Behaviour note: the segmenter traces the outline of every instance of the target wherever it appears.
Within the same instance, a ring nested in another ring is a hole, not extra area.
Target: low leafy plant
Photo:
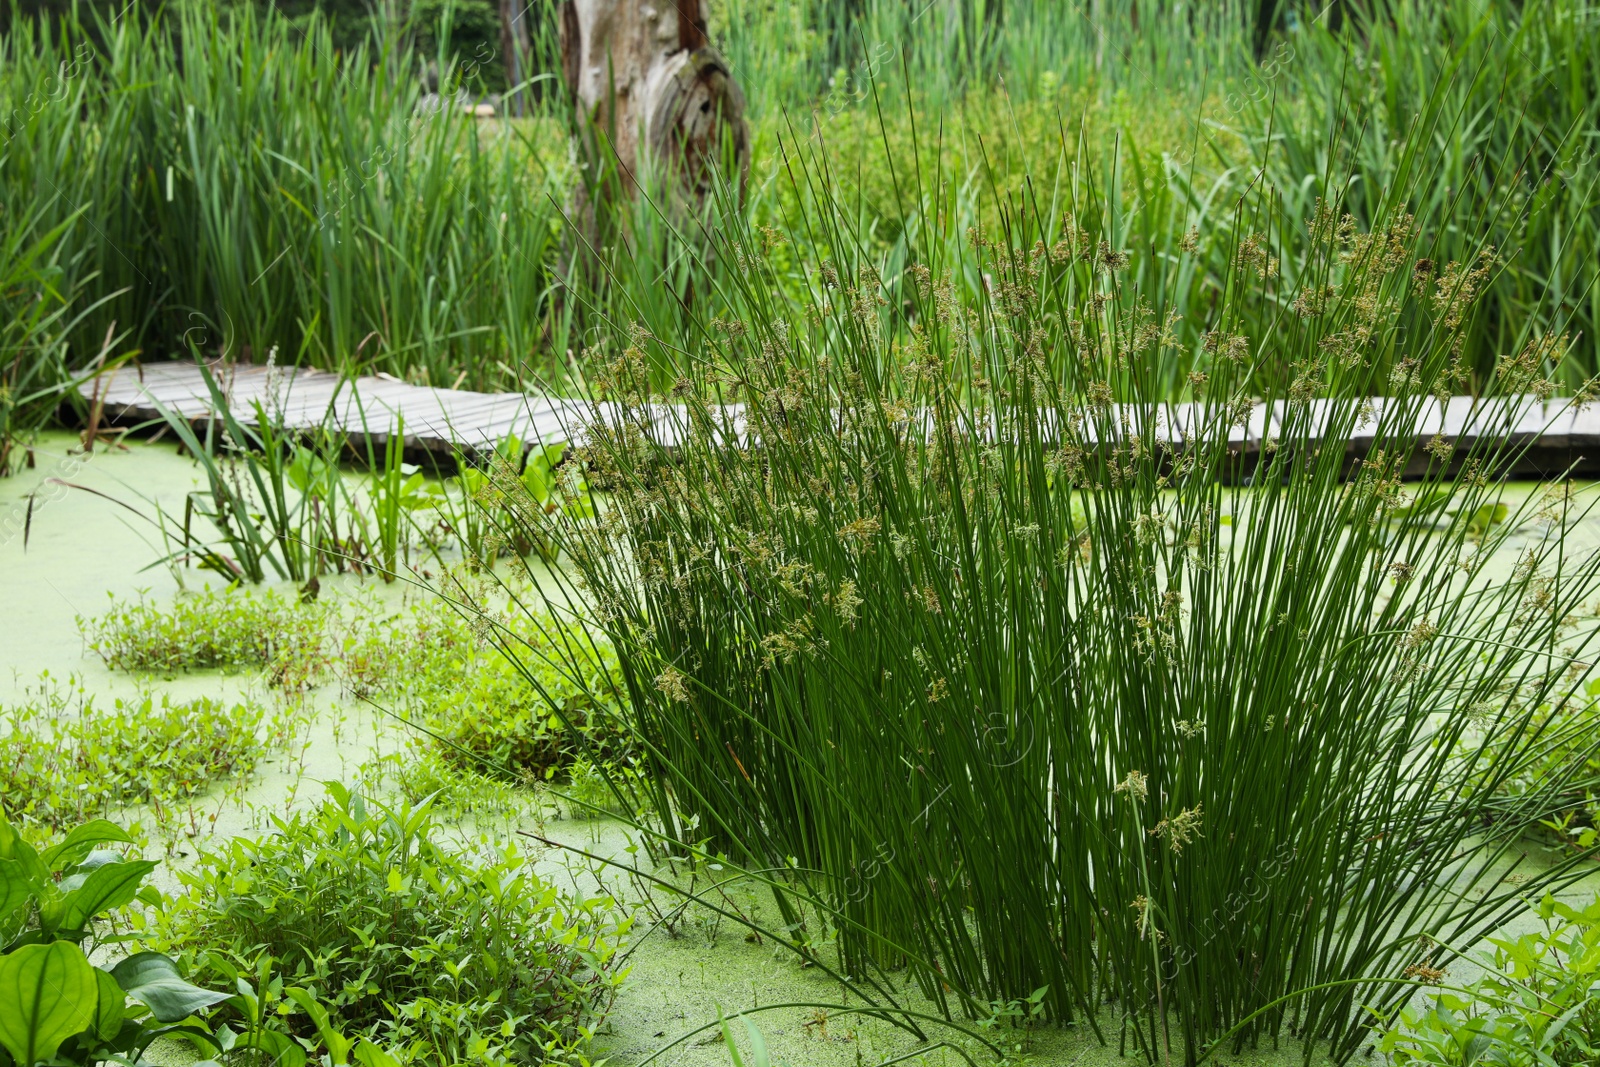
[[[1491,1064],[1507,1067],[1589,1067],[1600,1062],[1600,897],[1581,909],[1545,895],[1535,910],[1543,929],[1517,937],[1490,938],[1493,950],[1474,959],[1484,974],[1464,986],[1445,986],[1445,972],[1430,966],[1413,968],[1407,973],[1443,986],[1423,1011],[1401,1011],[1398,1023],[1383,1034],[1378,1046],[1396,1064],[1436,1065]]]
[[[629,756],[627,732],[619,712],[617,662],[610,645],[544,614],[532,619],[510,611],[483,610],[464,602],[460,610],[445,601],[432,601],[396,618],[387,619],[348,640],[338,659],[346,688],[358,696],[374,696],[391,704],[397,713],[422,728],[440,759],[508,781],[549,780],[563,773],[575,757],[619,762]],[[515,662],[506,655],[495,636],[500,635],[517,654]],[[566,659],[575,656],[582,676],[574,678]]]
[[[567,769],[559,791],[570,817],[578,819],[593,818],[607,814],[633,818],[643,814],[651,802],[650,793],[641,762],[634,758],[594,761],[582,755],[575,755]]]
[[[406,1059],[430,1063],[569,1062],[604,1017],[623,975],[616,952],[632,921],[615,916],[609,898],[575,899],[542,880],[514,847],[497,850],[477,864],[441,846],[430,803],[383,808],[333,782],[326,802],[314,813],[274,820],[274,833],[257,840],[238,838],[179,877],[184,889],[163,904],[156,918],[157,940],[209,981],[274,970],[283,981],[318,991],[330,1025],[404,1051]],[[307,1039],[321,1023],[309,1013],[290,1024]]]
[[[216,1046],[205,1027],[192,1017],[231,997],[187,983],[170,957],[153,951],[136,951],[113,963],[92,964],[89,957],[127,940],[110,920],[136,899],[156,900],[153,889],[139,887],[157,863],[126,854],[133,840],[123,829],[101,819],[85,823],[39,853],[0,814],[0,1067],[142,1063],[145,1050],[158,1036],[183,1035]]]
[[[1540,836],[1552,838],[1566,847],[1586,853],[1600,841],[1600,753],[1600,680],[1591,680],[1576,692],[1541,703],[1530,720],[1530,728],[1538,732],[1540,742],[1529,749],[1496,787],[1505,805],[1512,808],[1525,796],[1552,783],[1560,783],[1558,798],[1553,810],[1540,821]],[[1496,750],[1506,749],[1511,741],[1499,735],[1491,743]]]
[[[300,604],[276,593],[231,588],[178,597],[169,609],[142,598],[132,602],[113,599],[111,608],[101,615],[76,619],[87,646],[112,669],[168,675],[181,671],[256,668],[265,670],[273,684],[291,690],[304,689],[326,666],[327,611],[314,605]]]
[[[416,804],[432,799],[435,810],[456,818],[512,815],[524,809],[515,789],[503,779],[490,776],[459,762],[450,762],[430,745],[422,744],[419,751],[391,754],[362,766],[363,787],[374,789],[392,789],[407,801]]]
[[[202,794],[216,779],[249,775],[270,750],[285,744],[294,722],[292,709],[270,711],[259,702],[249,699],[230,704],[209,696],[178,703],[166,695],[117,700],[110,711],[101,711],[84,689],[45,685],[27,702],[0,710],[0,790],[11,813],[27,831],[53,832],[92,816],[107,814],[134,804],[168,805]]]
[[[595,513],[582,466],[573,461],[568,445],[562,441],[526,449],[520,438],[507,436],[479,466],[458,455],[459,474],[442,485],[429,488],[441,529],[458,540],[462,558],[474,569],[492,565],[503,556],[525,557],[535,553],[547,562],[555,559],[558,551],[549,534],[549,519],[555,516],[586,519]]]

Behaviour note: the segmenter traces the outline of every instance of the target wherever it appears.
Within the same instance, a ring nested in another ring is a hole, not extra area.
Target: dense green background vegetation
[[[1595,371],[1595,131],[1600,105],[1600,15],[1576,0],[1410,2],[1340,9],[1339,16],[1291,7],[1258,31],[1252,10],[1125,0],[1086,11],[1055,3],[905,5],[887,0],[777,4],[733,0],[715,8],[715,35],[748,93],[756,128],[755,163],[745,202],[723,208],[787,233],[801,212],[837,208],[855,236],[855,255],[891,283],[890,325],[903,330],[909,240],[942,214],[991,229],[1022,190],[1049,202],[1072,174],[1094,173],[1106,202],[1090,233],[1127,249],[1138,282],[1157,290],[1189,230],[1198,250],[1174,296],[1180,320],[1169,388],[1180,395],[1225,284],[1239,205],[1269,187],[1291,217],[1308,218],[1317,197],[1339,202],[1363,225],[1394,188],[1438,240],[1441,265],[1485,236],[1499,257],[1463,347],[1478,386],[1492,363],[1549,326],[1570,330],[1576,348],[1563,373],[1572,382]],[[602,287],[583,271],[565,289],[560,270],[570,172],[565,95],[535,86],[532,118],[483,123],[450,111],[418,114],[430,67],[471,93],[496,88],[498,47],[478,6],[457,4],[447,34],[443,8],[420,3],[376,32],[349,13],[184,4],[14,22],[0,46],[0,110],[7,241],[39,250],[5,290],[9,320],[41,320],[7,343],[8,434],[25,433],[51,410],[34,394],[105,350],[157,358],[199,351],[388,372],[434,383],[501,389],[529,376],[569,389],[631,321],[692,351],[702,324],[722,314],[731,262],[700,263],[646,214],[631,223],[631,266]],[[1293,228],[1267,234],[1289,306],[1308,248]],[[820,149],[830,162],[823,184],[800,189],[778,180],[786,159]],[[808,282],[790,265],[771,274],[775,296],[802,314]],[[554,71],[549,12],[529,10],[538,69]],[[909,175],[921,168],[925,200],[907,199]],[[1038,233],[1048,245],[1064,236],[1050,221]],[[982,279],[964,277],[963,297],[976,297]]]

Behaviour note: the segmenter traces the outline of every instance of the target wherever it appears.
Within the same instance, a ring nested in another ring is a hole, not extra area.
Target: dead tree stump
[[[719,179],[742,191],[749,164],[749,137],[744,96],[723,58],[709,45],[701,0],[566,0],[561,10],[560,37],[564,79],[574,105],[576,127],[573,132],[581,174],[575,186],[570,210],[576,233],[569,237],[568,266],[605,255],[615,241],[628,238],[628,207],[639,195],[646,167],[654,180],[645,184],[654,193],[665,192],[665,201],[654,205],[677,225],[702,208]]]

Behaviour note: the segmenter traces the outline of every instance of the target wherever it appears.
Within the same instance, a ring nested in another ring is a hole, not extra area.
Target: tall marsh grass
[[[77,348],[97,343],[112,320],[152,357],[186,353],[189,345],[259,362],[276,346],[282,361],[412,376],[443,385],[499,385],[537,351],[560,220],[549,196],[563,196],[566,143],[562,126],[545,119],[483,125],[453,108],[419,112],[424,56],[372,46],[341,54],[319,22],[295,29],[279,17],[177,4],[169,15],[140,24],[133,16],[97,28],[93,47],[83,26],[55,39],[25,20],[0,45],[0,95],[8,121],[5,184],[18,203],[38,203],[32,216],[6,222],[46,230],[70,221],[66,284],[118,295],[85,319],[72,338]]]
[[[63,262],[63,237],[71,225],[71,219],[41,233],[37,224],[43,212],[34,209],[0,234],[0,478],[8,475],[20,465],[31,463],[29,447],[37,431],[48,425],[59,406],[77,400],[70,387],[85,382],[107,366],[106,359],[118,338],[112,329],[101,339],[98,355],[86,358],[72,354],[66,337],[104,301],[89,302],[80,298],[88,280],[76,277],[70,261]],[[0,166],[6,157],[0,150]]]
[[[1433,165],[1414,144],[1410,184],[1390,186],[1364,226],[1339,198],[1307,206],[1265,182],[1231,205],[1220,249],[1193,235],[1153,249],[1087,164],[999,203],[999,225],[968,229],[959,213],[928,210],[895,261],[841,200],[824,153],[786,155],[785,180],[820,192],[783,232],[727,231],[716,255],[742,265],[721,295],[732,316],[698,323],[703,345],[687,354],[640,326],[614,347],[581,454],[606,492],[595,520],[524,512],[563,553],[547,607],[584,610],[616,649],[648,771],[649,831],[666,851],[728,857],[774,890],[787,923],[826,917],[788,940],[817,960],[827,954],[892,1016],[903,973],[942,1011],[974,1020],[1039,991],[1045,1013],[1163,1062],[1294,1034],[1347,1060],[1365,1039],[1367,1021],[1408,997],[1407,980],[1505,919],[1527,894],[1579,877],[1581,858],[1528,864],[1524,835],[1562,806],[1569,783],[1556,773],[1508,799],[1504,789],[1565,737],[1539,709],[1573,699],[1589,670],[1600,560],[1565,537],[1581,507],[1509,497],[1502,475],[1522,446],[1513,428],[1550,390],[1570,346],[1560,323],[1499,364],[1458,445],[1435,435],[1440,402],[1472,382],[1465,342],[1497,275],[1516,268],[1481,240],[1447,260],[1449,217],[1412,212]],[[1185,296],[1196,257],[1222,262],[1211,306]],[[906,202],[939,204],[937,172],[903,171]],[[1182,310],[1201,339],[1187,352],[1175,315]],[[780,270],[808,286],[791,304]]]

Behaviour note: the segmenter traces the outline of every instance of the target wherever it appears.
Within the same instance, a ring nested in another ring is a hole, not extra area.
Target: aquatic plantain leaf
[[[71,942],[25,945],[0,959],[0,1042],[20,1067],[28,1067],[53,1058],[63,1040],[94,1025],[99,991],[94,971],[79,947]]]
[[[171,959],[157,952],[142,952],[128,957],[116,965],[111,972],[123,990],[132,998],[146,1005],[159,1023],[173,1023],[230,998],[229,994],[202,989],[187,982],[179,974],[176,966]]]

